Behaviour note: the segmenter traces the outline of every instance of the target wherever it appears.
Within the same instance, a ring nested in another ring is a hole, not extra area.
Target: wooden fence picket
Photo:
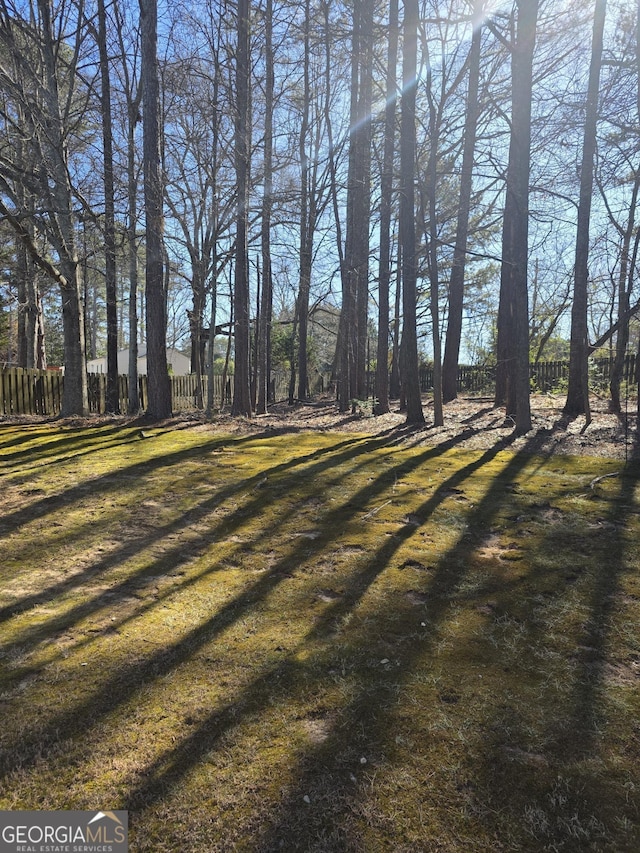
[[[6,366],[0,369],[0,416],[30,415],[57,416],[61,411],[64,376],[61,371],[41,371]],[[458,392],[465,394],[492,394],[496,368],[482,365],[470,366],[460,365],[458,375]],[[547,392],[559,389],[568,378],[568,361],[549,361],[531,365],[532,384],[540,391]],[[197,410],[197,377],[193,375],[171,377],[173,412]],[[106,374],[87,374],[90,413],[103,414],[106,409]],[[612,364],[611,359],[591,359],[590,364],[590,381],[593,388],[607,388],[610,381]],[[215,375],[213,391],[214,408],[219,409],[231,403],[233,377],[229,375],[224,388],[222,375]],[[288,376],[276,373],[272,378],[272,398],[279,402],[288,399]],[[626,356],[622,380],[634,386],[638,381],[638,359],[634,353]],[[128,377],[122,374],[117,381],[121,413],[126,413],[128,405]],[[141,411],[145,411],[148,404],[148,384],[146,374],[139,377],[139,401]],[[433,372],[431,368],[423,368],[420,373],[421,388],[424,393],[433,389]],[[202,376],[202,403],[207,406],[208,377]]]
[[[32,415],[55,416],[61,412],[64,376],[61,371],[43,371],[9,367],[4,367],[0,372],[0,415]],[[197,380],[194,375],[182,376],[171,376],[172,394],[172,405],[174,412],[196,410]],[[87,374],[88,401],[90,413],[100,414],[106,411],[106,374]],[[232,376],[227,377],[226,385],[223,389],[223,376],[214,375],[214,408],[220,408],[223,404],[230,405],[232,397]],[[128,406],[128,375],[121,375],[118,379],[118,390],[121,413],[126,413]],[[148,382],[146,374],[139,377],[139,400],[141,412],[147,409],[148,402]],[[272,381],[276,400],[286,399],[287,389],[286,377],[275,376]],[[206,406],[208,379],[205,375],[202,379],[203,404]]]

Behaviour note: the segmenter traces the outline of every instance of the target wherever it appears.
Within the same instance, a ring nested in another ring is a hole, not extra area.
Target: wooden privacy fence
[[[564,360],[537,362],[530,365],[530,374],[532,389],[543,392],[566,390],[569,372],[569,362]],[[462,366],[458,367],[457,392],[474,394],[493,393],[495,380],[495,366]],[[602,390],[606,389],[610,382],[614,362],[611,358],[589,359],[589,379],[591,388]],[[637,354],[628,354],[624,360],[622,381],[637,385]],[[425,367],[420,370],[421,391],[426,392],[433,389],[433,367]]]
[[[45,371],[8,367],[3,367],[0,373],[0,415],[32,415],[55,416],[60,413],[64,378],[61,371]],[[568,361],[551,361],[531,365],[531,386],[540,391],[564,390],[568,377]],[[458,392],[469,394],[492,394],[494,389],[495,366],[460,366],[458,372]],[[171,376],[173,412],[198,410],[198,384],[196,375]],[[104,414],[106,408],[106,374],[87,374],[90,413]],[[610,381],[613,363],[611,359],[590,359],[590,383],[592,388],[605,389]],[[214,409],[231,403],[234,376],[227,377],[224,388],[222,375],[215,375],[213,392]],[[272,380],[272,399],[280,402],[288,398],[288,378],[283,374],[275,374]],[[637,383],[637,359],[634,353],[625,358],[622,380],[633,385]],[[126,413],[128,397],[128,376],[119,376],[120,411]],[[421,390],[426,393],[433,388],[433,368],[423,368],[420,372]],[[147,376],[140,376],[139,381],[139,395],[141,411],[147,408]],[[207,402],[208,377],[202,376],[202,399],[205,407]]]
[[[493,393],[495,381],[495,367],[482,365],[468,366],[460,365],[458,369],[457,384],[458,393],[477,395]],[[420,386],[423,393],[433,390],[433,367],[422,367],[420,371]]]
[[[3,367],[0,376],[0,414],[8,415],[19,414],[50,415],[60,413],[62,399],[62,374],[58,371],[45,371],[30,369]]]
[[[3,367],[0,373],[0,415],[30,415],[57,416],[61,410],[64,377],[61,371],[24,369],[12,367]],[[196,375],[171,376],[172,408],[174,412],[198,410],[198,384]],[[106,410],[106,374],[87,374],[89,409],[90,413],[103,414]],[[233,376],[228,376],[223,386],[223,376],[215,375],[213,392],[214,408],[220,408],[223,401],[225,405],[231,404]],[[275,400],[286,399],[288,392],[287,381],[283,375],[277,374],[272,379],[272,393]],[[119,378],[120,412],[126,412],[128,404],[128,377],[122,374]],[[146,409],[148,398],[147,375],[139,377],[139,397],[141,410]],[[202,376],[202,401],[206,407],[208,390],[208,377]]]
[[[569,372],[569,362],[557,360],[553,361],[541,362],[531,365],[530,372],[533,388],[543,392],[561,389],[566,389]],[[589,361],[589,384],[592,389],[605,390],[610,384],[614,363],[614,359],[604,358],[591,359]],[[624,361],[622,375],[622,381],[633,385],[637,384],[637,354],[627,354]]]

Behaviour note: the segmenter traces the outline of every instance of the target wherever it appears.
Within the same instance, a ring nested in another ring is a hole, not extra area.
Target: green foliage
[[[10,361],[9,354],[10,343],[9,324],[9,314],[8,307],[1,291],[0,292],[0,359],[6,361]]]
[[[291,360],[295,344],[293,336],[293,322],[289,323],[278,322],[273,324],[271,330],[272,362],[273,369],[282,371],[289,370],[291,365]]]
[[[48,295],[43,299],[43,308],[45,320],[47,360],[48,365],[53,366],[62,366],[64,363],[64,343],[62,319],[59,303],[59,298],[53,288]]]
[[[330,372],[335,350],[337,331],[340,311],[330,305],[321,305],[316,307],[309,319],[307,345],[307,357],[310,377],[315,372],[323,374]],[[273,369],[282,373],[290,371],[292,358],[297,361],[298,355],[298,337],[293,338],[293,320],[288,316],[287,312],[283,312],[273,324],[271,330],[272,352],[272,361]]]
[[[355,399],[351,400],[351,406],[353,413],[363,417],[373,417],[375,407],[378,402],[376,398],[371,398],[366,400],[361,400]]]
[[[11,361],[12,357],[10,350],[10,323],[11,311],[10,306],[15,296],[11,293],[11,284],[12,272],[15,262],[14,254],[10,247],[13,243],[12,235],[7,228],[0,223],[0,360]]]
[[[224,369],[225,361],[225,356],[220,354],[216,353],[214,357],[213,372],[218,375],[222,374]],[[233,359],[229,359],[228,371],[231,375],[234,371],[234,363]]]
[[[317,306],[310,316],[309,329],[309,339],[310,347],[309,352],[310,366],[320,373],[329,374],[334,360],[340,315],[339,309],[330,303],[322,303]],[[369,329],[370,337],[375,341],[375,332]],[[371,353],[375,351],[375,343],[370,346]]]
[[[569,360],[570,341],[562,336],[552,336],[545,344],[539,360],[544,361],[552,361]],[[530,353],[531,361],[535,359],[538,353],[538,345],[532,342]]]

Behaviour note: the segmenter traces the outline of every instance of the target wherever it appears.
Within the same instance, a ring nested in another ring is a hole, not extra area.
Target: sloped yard
[[[636,851],[640,849],[640,507],[637,466],[615,457],[537,455],[541,437],[466,447],[453,436],[436,445],[392,425],[377,433],[279,430],[277,424],[226,433],[186,423],[150,428],[118,421],[84,425],[0,424],[1,511],[0,664],[1,756],[0,809],[129,809],[131,851],[178,853],[182,851],[393,851]]]

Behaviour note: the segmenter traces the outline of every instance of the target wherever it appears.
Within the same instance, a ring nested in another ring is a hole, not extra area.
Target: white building
[[[178,350],[167,347],[167,362],[170,374],[180,376],[190,374],[190,358]],[[87,373],[107,373],[107,357],[98,358],[87,361]],[[123,349],[118,352],[118,375],[128,375],[129,355],[129,349]],[[138,356],[137,363],[138,375],[147,375],[147,366],[146,345],[141,345],[138,350]]]

